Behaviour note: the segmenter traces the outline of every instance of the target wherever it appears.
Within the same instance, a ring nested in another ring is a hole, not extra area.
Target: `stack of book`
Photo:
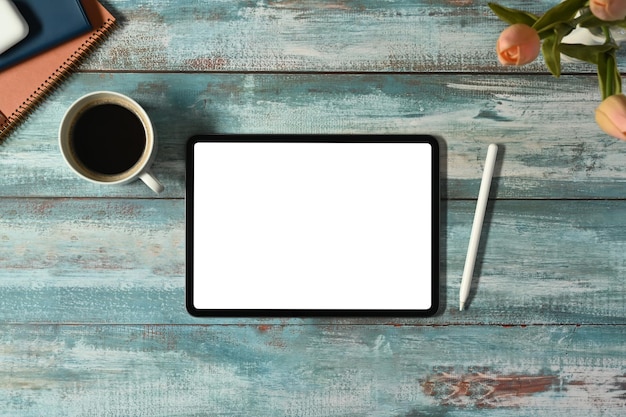
[[[110,32],[115,26],[115,17],[96,0],[14,0],[15,4],[29,26],[28,36],[0,55],[0,143],[8,135],[10,131],[22,122],[28,115]]]

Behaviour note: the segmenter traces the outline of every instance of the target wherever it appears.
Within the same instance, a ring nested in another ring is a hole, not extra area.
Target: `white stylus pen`
[[[498,148],[496,144],[490,144],[488,148],[484,169],[479,191],[475,212],[466,258],[462,279],[460,290],[460,302],[459,309],[463,311],[469,294],[481,233],[487,203],[495,164]]]

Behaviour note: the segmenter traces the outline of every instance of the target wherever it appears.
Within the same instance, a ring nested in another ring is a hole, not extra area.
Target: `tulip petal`
[[[524,24],[519,23],[510,26],[501,33],[496,44],[496,50],[499,62],[504,65],[523,65],[531,62],[535,60],[539,54],[541,46],[541,42],[537,31],[529,26]]]
[[[605,21],[615,21],[624,19],[626,16],[626,0],[590,0],[589,4],[590,12],[598,18]]]
[[[596,122],[605,133],[611,136],[622,140],[626,140],[626,133],[622,132],[612,123],[610,119],[606,114],[602,112],[597,110],[595,116]]]
[[[595,114],[595,118],[598,125],[605,133],[622,140],[626,140],[626,96],[620,94],[616,94],[605,99],[597,108]]]

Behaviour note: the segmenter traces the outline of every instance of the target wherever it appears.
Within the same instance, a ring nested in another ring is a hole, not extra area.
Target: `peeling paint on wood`
[[[499,34],[506,26],[487,8],[487,3],[469,0],[333,1],[251,1],[145,0],[110,1],[122,24],[108,42],[108,47],[97,50],[82,67],[91,70],[142,70],[146,68],[161,71],[188,71],[190,62],[196,62],[195,70],[245,71],[418,72],[465,71],[502,72],[495,54],[495,42]],[[509,1],[506,5],[541,14],[554,4],[555,0],[541,0],[519,4]],[[547,73],[546,68],[541,59],[520,70]],[[592,66],[566,65],[564,71],[596,73]],[[198,59],[205,57],[220,57],[225,64],[219,68],[214,68],[214,61]],[[507,72],[520,72],[509,68]]]
[[[236,415],[253,413],[258,416],[326,415],[411,416],[427,415],[512,416],[527,412],[578,417],[619,416],[626,404],[624,382],[622,355],[624,328],[557,326],[506,329],[498,326],[407,327],[377,326],[273,326],[261,331],[256,325],[124,326],[40,325],[8,327],[0,325],[0,356],[5,364],[0,370],[0,398],[6,398],[4,414],[28,417],[51,414],[68,416],[133,415],[167,416],[176,415]],[[505,349],[501,341],[518,340],[514,349]]]
[[[0,204],[0,322],[31,323],[203,323],[190,317],[184,309],[185,237],[184,201],[176,199],[5,199]],[[578,201],[515,200],[490,202],[474,280],[470,295],[469,311],[458,313],[458,293],[474,209],[474,201],[448,201],[443,203],[442,248],[442,308],[439,315],[430,319],[410,320],[362,318],[357,323],[435,324],[442,325],[469,322],[509,325],[544,324],[626,324],[625,251],[626,205],[624,201]],[[247,323],[243,320],[224,319],[222,323]],[[559,230],[559,239],[554,239],[554,230]],[[289,323],[302,324],[301,319]]]
[[[425,394],[436,398],[441,405],[446,406],[489,408],[502,407],[519,407],[521,402],[520,397],[530,396],[538,393],[554,391],[561,385],[559,378],[553,375],[504,375],[490,374],[485,372],[460,375],[444,373],[428,377],[422,384]]]
[[[77,75],[64,85],[63,93],[55,95],[31,116],[28,122],[10,136],[5,146],[0,146],[0,168],[5,174],[0,196],[91,196],[152,197],[153,192],[138,182],[126,187],[102,187],[82,181],[68,169],[57,150],[57,127],[65,109],[79,96],[97,89],[109,89],[127,94],[139,101],[153,118],[159,144],[154,172],[167,187],[161,197],[184,198],[184,144],[191,135],[199,133],[428,133],[439,137],[442,150],[442,191],[445,198],[476,198],[486,147],[494,141],[502,148],[495,175],[494,194],[501,198],[622,198],[626,183],[625,168],[626,146],[602,133],[593,121],[593,112],[599,98],[595,78],[587,76],[563,76],[558,81],[550,76],[500,76],[473,74],[450,75],[364,74],[113,74],[103,77],[98,73]],[[565,118],[570,129],[565,135],[561,123]]]

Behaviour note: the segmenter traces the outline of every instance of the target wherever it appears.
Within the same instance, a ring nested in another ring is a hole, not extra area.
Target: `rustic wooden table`
[[[485,2],[466,0],[327,1],[157,0],[103,0],[121,24],[111,37],[0,146],[0,415],[5,416],[540,416],[624,416],[626,401],[626,144],[604,135],[592,120],[599,98],[594,68],[570,64],[558,80],[548,74],[541,60],[520,70],[499,67],[494,52],[495,40],[505,25],[490,12]],[[438,136],[442,146],[441,310],[429,319],[360,318],[194,319],[184,308],[185,242],[184,142],[195,133],[428,133]],[[159,197],[139,182],[119,187],[99,187],[79,179],[63,164],[55,134],[64,110],[80,95],[101,89],[118,91],[139,100],[154,120],[160,147],[153,170],[167,188]],[[487,144],[494,142],[501,147],[468,311],[458,312],[459,285]],[[507,0],[506,5],[541,12],[558,1]]]

